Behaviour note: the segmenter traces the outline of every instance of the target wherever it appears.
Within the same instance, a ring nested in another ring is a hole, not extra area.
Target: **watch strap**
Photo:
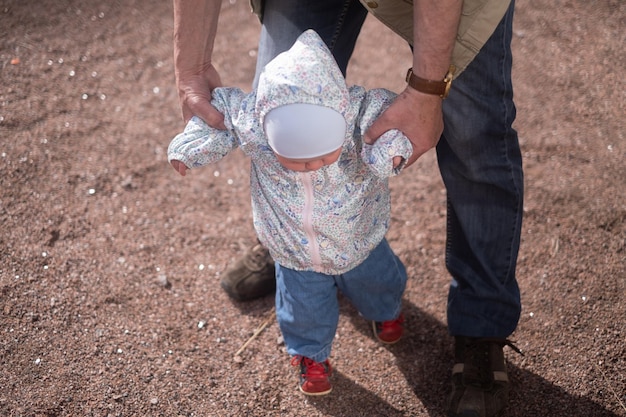
[[[446,98],[450,90],[453,77],[456,68],[452,64],[443,80],[439,81],[424,79],[414,74],[412,68],[407,71],[406,80],[409,86],[418,91],[427,94],[437,95],[444,99]]]

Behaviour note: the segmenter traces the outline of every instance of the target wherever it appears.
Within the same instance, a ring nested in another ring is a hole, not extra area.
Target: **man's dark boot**
[[[250,300],[264,296],[274,292],[276,288],[274,263],[267,249],[258,243],[244,254],[237,262],[224,273],[220,283],[221,286],[231,298],[241,301],[245,301]]]
[[[448,404],[448,417],[492,417],[500,415],[508,403],[509,389],[509,380],[503,352],[504,346],[509,346],[519,353],[522,353],[506,339],[488,339],[461,337],[455,337],[455,363],[452,373],[452,391]]]

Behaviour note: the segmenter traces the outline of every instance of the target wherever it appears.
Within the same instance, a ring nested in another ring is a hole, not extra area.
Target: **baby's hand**
[[[175,170],[182,176],[185,176],[188,169],[186,165],[180,161],[176,160],[172,160],[170,163]]]

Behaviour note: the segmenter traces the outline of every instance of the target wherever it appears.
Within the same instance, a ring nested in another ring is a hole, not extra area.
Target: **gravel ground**
[[[449,278],[444,267],[445,193],[432,152],[393,182],[393,222],[388,240],[407,265],[410,278],[405,298],[406,338],[390,348],[379,346],[352,307],[342,300],[342,314],[331,360],[336,370],[333,394],[320,400],[302,397],[275,323],[271,321],[272,297],[245,303],[232,302],[218,287],[219,276],[252,240],[247,160],[238,152],[212,167],[182,179],[167,165],[165,151],[171,137],[182,128],[174,82],[171,45],[172,21],[171,1],[133,0],[125,2],[62,0],[0,2],[0,416],[441,416],[443,412],[452,358],[451,340],[446,331],[445,307]],[[626,416],[626,245],[625,85],[619,71],[626,66],[624,51],[626,4],[622,1],[518,1],[514,39],[517,122],[526,168],[525,219],[518,271],[523,300],[522,318],[513,338],[526,356],[506,351],[514,389],[506,416]],[[348,83],[401,90],[410,59],[409,49],[387,29],[368,19],[349,69]],[[225,1],[215,57],[225,83],[248,89],[253,75],[259,25],[243,0]],[[235,354],[267,318],[270,324],[235,358]]]

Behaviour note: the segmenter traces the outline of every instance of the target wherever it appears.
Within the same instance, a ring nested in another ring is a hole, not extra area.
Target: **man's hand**
[[[412,69],[416,75],[429,80],[441,80],[450,66],[452,53],[463,5],[463,0],[413,0],[413,62]],[[407,162],[408,167],[422,155],[437,144],[443,131],[442,99],[435,95],[424,94],[408,86],[391,105],[374,123],[364,135],[364,142],[372,144],[381,134],[390,129],[395,128],[403,132],[413,144],[413,153]]]
[[[219,74],[212,64],[212,57],[214,41],[216,35],[222,0],[173,0],[174,24],[174,35],[173,40],[175,76],[183,118],[186,124],[194,114],[214,128],[224,129],[223,116],[214,108],[210,104],[213,90],[222,85]]]
[[[392,129],[398,129],[406,135],[413,145],[413,153],[407,162],[407,167],[414,163],[417,159],[437,144],[443,131],[442,99],[435,95],[425,94],[417,91],[408,86],[370,127],[365,133],[364,140],[367,144],[372,144],[385,132]]]
[[[184,121],[188,122],[194,114],[203,120],[212,127],[223,130],[227,128],[223,123],[224,118],[222,114],[210,104],[211,100],[211,93],[213,89],[221,86],[221,78],[215,69],[212,65],[199,74],[193,74],[177,73],[177,82],[181,107]]]

